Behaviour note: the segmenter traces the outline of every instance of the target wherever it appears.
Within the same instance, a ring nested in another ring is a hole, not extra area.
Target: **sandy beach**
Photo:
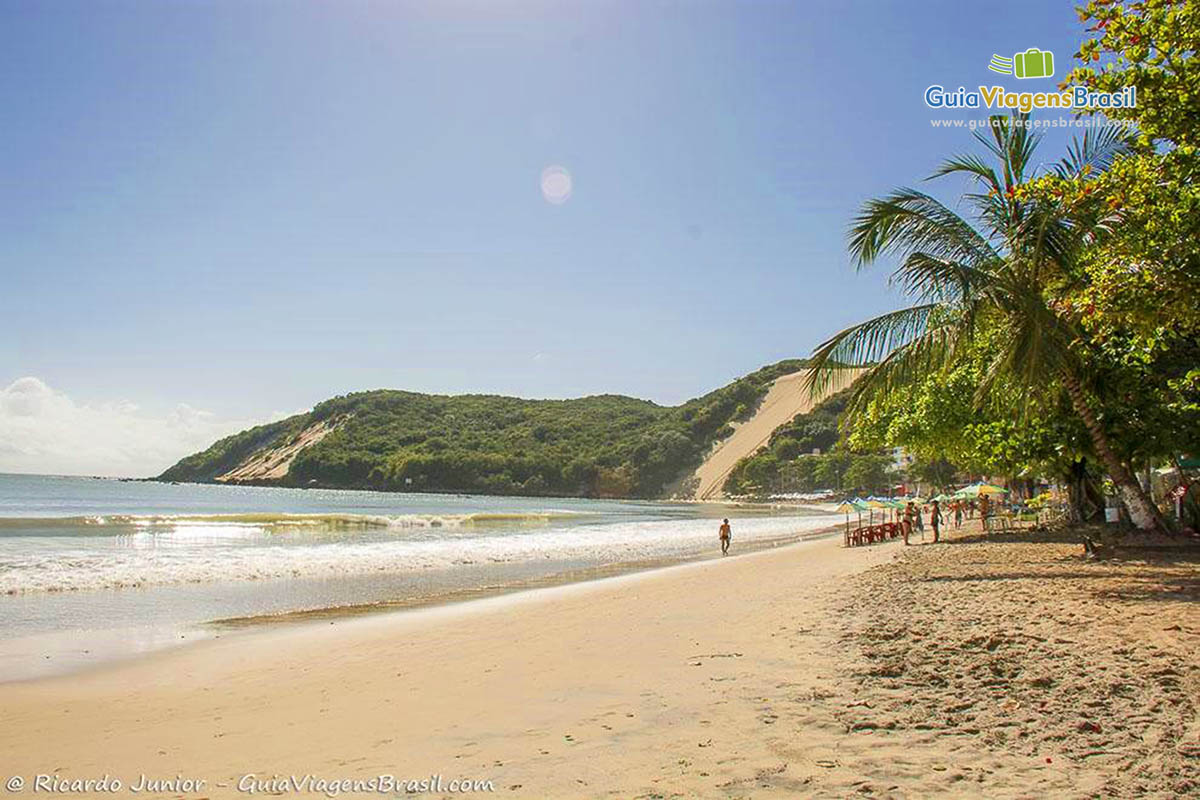
[[[306,2],[0,2],[0,93],[8,122],[0,143],[0,625],[0,798],[511,798],[515,800],[1021,800],[1200,799],[1200,61],[1200,0],[928,2]]]
[[[89,673],[0,687],[5,777],[56,774],[60,780],[118,777],[128,786],[144,778],[204,781],[196,790],[168,791],[173,796],[224,797],[273,779],[367,780],[376,775],[491,781],[496,794],[514,797],[592,797],[1003,796],[1182,793],[1194,787],[1200,742],[1195,715],[1199,630],[1189,612],[1196,593],[1196,564],[1085,564],[1076,545],[1019,541],[843,549],[835,539],[450,606],[235,635]],[[1175,581],[1176,591],[1158,596],[1155,581]]]

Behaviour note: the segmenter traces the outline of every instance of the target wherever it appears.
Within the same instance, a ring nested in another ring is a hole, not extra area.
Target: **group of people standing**
[[[934,543],[938,542],[942,526],[946,524],[947,516],[952,517],[954,529],[961,528],[964,518],[974,518],[977,508],[974,500],[954,500],[949,503],[945,515],[940,501],[934,498],[927,507]],[[904,513],[904,543],[909,545],[909,535],[914,530],[923,534],[925,529],[923,511],[916,503],[908,501]],[[986,495],[981,497],[981,514],[985,519],[988,513],[988,499]]]
[[[903,537],[908,546],[910,533],[914,530],[924,535],[923,511],[913,502],[909,500],[904,511]],[[975,500],[954,500],[949,503],[947,512],[953,520],[954,529],[961,528],[964,517],[974,519],[977,508]],[[938,542],[942,525],[946,523],[946,517],[943,513],[940,501],[934,498],[927,507],[934,543]],[[722,555],[728,554],[732,536],[732,530],[728,519],[723,519],[718,532]],[[981,495],[978,509],[983,519],[988,517],[990,509],[989,497]]]

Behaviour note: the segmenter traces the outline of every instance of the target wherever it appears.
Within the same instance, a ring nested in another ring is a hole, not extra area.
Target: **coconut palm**
[[[1023,198],[1018,187],[1039,175],[1033,159],[1039,136],[1030,131],[1025,114],[991,118],[988,133],[975,133],[993,159],[967,154],[949,159],[930,178],[953,175],[967,178],[972,190],[962,195],[974,223],[927,194],[907,187],[866,203],[850,230],[850,249],[859,269],[887,254],[900,258],[892,279],[915,304],[846,328],[815,350],[809,386],[817,391],[830,381],[836,367],[848,365],[868,367],[855,388],[850,407],[852,414],[878,393],[891,392],[949,366],[977,331],[997,325],[1005,332],[980,400],[997,378],[1025,388],[1025,401],[1051,387],[1061,387],[1088,431],[1095,452],[1116,485],[1137,527],[1147,529],[1161,526],[1161,517],[1129,470],[1115,454],[1092,404],[1090,381],[1079,343],[1085,339],[1077,315],[1051,297],[1048,287],[1070,288],[1079,254],[1114,224],[1113,212],[1099,204],[1067,206]],[[1127,144],[1115,126],[1079,139],[1053,169],[1063,177],[1076,177],[1105,169]]]

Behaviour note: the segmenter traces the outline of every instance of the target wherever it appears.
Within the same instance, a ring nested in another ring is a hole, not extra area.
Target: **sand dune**
[[[809,372],[802,371],[782,376],[774,382],[754,415],[744,423],[737,425],[733,434],[718,445],[694,474],[699,481],[694,497],[697,500],[714,500],[724,498],[723,484],[738,461],[752,454],[768,443],[773,432],[799,414],[809,411],[819,401],[850,383],[862,370],[843,370],[844,376],[835,381],[829,389],[814,399],[804,384]]]
[[[218,482],[239,482],[277,480],[286,477],[295,458],[304,450],[319,442],[341,425],[345,418],[322,420],[306,428],[288,442],[277,446],[264,448],[255,451],[233,469],[217,477]]]

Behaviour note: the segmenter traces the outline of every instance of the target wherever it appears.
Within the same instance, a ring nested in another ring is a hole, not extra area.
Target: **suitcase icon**
[[[1053,53],[1048,51],[1041,51],[1036,48],[1031,48],[1023,53],[1018,53],[1013,56],[1015,76],[1020,79],[1031,78],[1049,78],[1054,74]]]

